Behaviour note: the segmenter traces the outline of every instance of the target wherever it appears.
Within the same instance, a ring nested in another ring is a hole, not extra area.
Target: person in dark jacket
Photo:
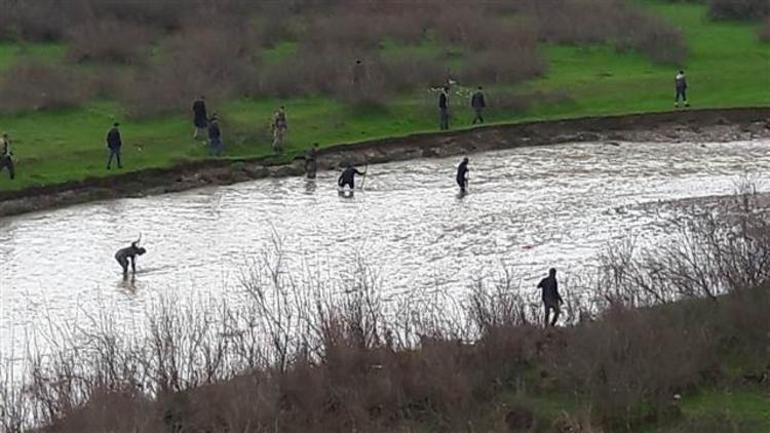
[[[468,166],[469,160],[466,156],[459,165],[457,169],[456,181],[460,189],[461,194],[465,194],[467,189],[468,181],[468,170],[469,172]]]
[[[355,175],[365,175],[366,171],[362,172],[358,171],[350,162],[347,166],[342,172],[338,179],[338,186],[342,189],[347,185],[351,190],[355,190]]]
[[[216,112],[209,121],[208,124],[209,151],[210,155],[217,156],[221,156],[223,152],[223,145],[221,137],[221,132]]]
[[[193,138],[198,139],[205,136],[206,131],[208,126],[208,119],[206,105],[204,96],[200,96],[193,104],[192,109],[194,116],[193,121],[195,130]]]
[[[549,276],[541,280],[537,287],[542,290],[542,299],[545,310],[545,322],[546,326],[555,326],[560,314],[560,306],[563,302],[563,301],[558,291],[558,284],[556,278],[556,269],[552,267],[549,271]],[[549,319],[551,311],[555,314],[549,324]]]
[[[449,119],[448,98],[449,88],[448,86],[444,86],[441,91],[438,104],[440,113],[440,130],[449,130]]]
[[[305,159],[305,170],[307,178],[312,179],[316,177],[317,167],[317,159],[319,147],[319,143],[314,143],[312,147],[306,152]]]
[[[10,178],[12,181],[15,177],[15,170],[12,151],[11,146],[11,140],[7,133],[3,133],[0,139],[0,170],[1,172],[4,168],[8,169]]]
[[[675,107],[679,109],[681,99],[685,107],[689,107],[686,94],[687,86],[687,82],[684,71],[681,69],[675,78],[675,87],[676,91],[675,102]]]
[[[138,246],[141,239],[141,235],[138,241],[132,242],[130,246],[119,250],[115,253],[115,258],[122,268],[124,277],[128,274],[128,265],[130,260],[132,272],[136,273],[135,261],[136,257],[146,253],[146,249]]]
[[[471,106],[475,112],[475,116],[473,120],[472,124],[480,123],[484,123],[483,115],[483,111],[486,107],[485,98],[480,85],[477,91],[472,95],[471,102]]]
[[[119,129],[119,123],[115,122],[112,127],[108,132],[106,137],[106,141],[109,152],[108,160],[106,169],[110,171],[113,158],[115,158],[118,166],[118,168],[122,168],[121,156],[121,152],[122,142],[120,133]]]

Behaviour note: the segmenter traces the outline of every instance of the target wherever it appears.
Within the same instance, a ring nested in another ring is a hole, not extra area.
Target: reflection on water
[[[153,297],[177,293],[222,297],[237,289],[239,274],[248,260],[264,249],[275,235],[282,237],[289,269],[310,273],[325,281],[339,280],[361,260],[379,272],[387,296],[399,296],[416,291],[462,293],[472,280],[507,265],[518,272],[526,289],[550,266],[559,266],[562,276],[592,267],[595,254],[610,240],[632,235],[650,239],[656,235],[655,214],[633,205],[660,200],[731,193],[737,176],[746,172],[767,173],[770,167],[769,142],[702,144],[587,144],[517,149],[471,156],[469,194],[459,198],[454,179],[454,169],[460,158],[419,160],[371,166],[364,190],[352,196],[338,196],[335,172],[320,173],[315,181],[302,178],[273,179],[148,198],[115,200],[0,220],[0,352],[22,354],[24,330],[43,323],[88,325],[89,317],[105,312],[123,323],[137,320]],[[148,253],[138,258],[138,274],[124,281],[113,254],[127,245],[141,233]]]

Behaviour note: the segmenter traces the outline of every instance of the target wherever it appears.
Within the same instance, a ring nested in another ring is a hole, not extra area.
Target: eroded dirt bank
[[[770,138],[770,107],[754,108],[699,110],[523,123],[511,125],[491,126],[442,134],[432,133],[335,146],[321,150],[319,160],[319,169],[335,168],[345,161],[377,163],[425,157],[441,157],[518,147],[574,142],[721,142]],[[192,162],[169,168],[140,170],[107,178],[91,178],[80,181],[14,191],[0,192],[0,217],[19,214],[92,201],[126,197],[135,197],[181,191],[211,185],[222,185],[268,177],[302,176],[304,162],[298,159],[289,164],[273,165],[263,159],[241,160],[209,160]]]

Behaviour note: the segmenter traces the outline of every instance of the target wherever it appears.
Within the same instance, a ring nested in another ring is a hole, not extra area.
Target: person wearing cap
[[[7,133],[3,133],[0,139],[0,170],[1,172],[4,168],[8,169],[10,178],[12,181],[15,177],[15,171],[14,162],[12,157],[13,155],[11,147],[11,141]]]
[[[118,166],[118,168],[122,168],[121,155],[121,151],[122,143],[121,136],[119,130],[119,123],[115,122],[112,127],[108,132],[106,138],[107,147],[109,151],[109,153],[106,170],[110,170],[113,158],[115,158]]]
[[[210,155],[217,156],[221,156],[223,152],[223,145],[221,137],[221,132],[218,120],[218,115],[215,113],[209,121],[208,124],[209,151]]]

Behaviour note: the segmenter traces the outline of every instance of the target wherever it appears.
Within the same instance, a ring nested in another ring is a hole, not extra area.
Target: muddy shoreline
[[[578,142],[606,142],[610,144],[641,142],[723,142],[770,138],[770,107],[752,108],[696,110],[520,123],[507,125],[496,125],[445,133],[425,133],[402,137],[333,146],[319,151],[319,169],[335,168],[345,161],[380,163],[426,157],[443,157],[519,147]],[[195,161],[168,168],[147,169],[104,178],[91,178],[80,181],[14,191],[0,192],[0,217],[21,214],[93,201],[162,194],[215,185],[225,185],[268,177],[303,176],[304,161],[296,158],[292,163],[277,165],[261,159]]]

